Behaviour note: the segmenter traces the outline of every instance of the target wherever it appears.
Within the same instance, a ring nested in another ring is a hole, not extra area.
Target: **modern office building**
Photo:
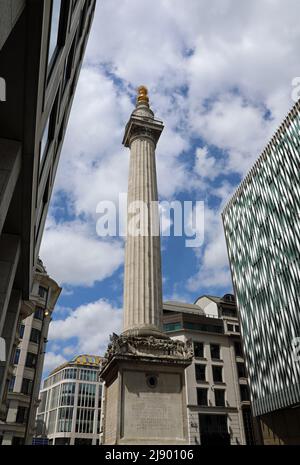
[[[168,301],[164,303],[164,330],[171,338],[184,340],[192,340],[194,347],[194,357],[193,362],[185,371],[187,395],[188,421],[189,438],[190,444],[215,445],[234,445],[253,444],[258,441],[252,419],[247,379],[240,340],[240,333],[234,296],[228,294],[221,298],[210,296],[202,296],[193,304]]]
[[[9,369],[10,380],[7,397],[8,407],[6,422],[0,422],[0,437],[2,445],[12,445],[31,444],[35,426],[36,413],[38,404],[40,386],[44,362],[44,357],[49,326],[54,308],[61,291],[61,289],[54,280],[49,277],[42,263],[39,259],[35,272],[32,291],[29,302],[22,302],[20,319],[17,334],[13,346],[11,363]],[[29,313],[31,314],[23,319]]]
[[[37,421],[39,426],[40,436],[47,436],[51,445],[95,445],[99,444],[100,431],[101,409],[102,386],[99,380],[99,373],[101,361],[101,357],[89,355],[81,355],[76,357],[71,361],[57,368],[45,379],[43,387],[40,393],[40,403],[38,409]]]
[[[95,0],[78,0],[74,1],[52,0],[2,0],[0,4],[0,68],[1,86],[0,117],[0,331],[1,343],[6,342],[6,353],[5,360],[0,360],[0,419],[6,421],[7,411],[6,395],[9,382],[8,370],[20,309],[23,302],[30,299],[32,288],[34,271],[37,260],[49,203],[71,106],[94,13]]]
[[[234,289],[236,296],[246,363],[249,376],[253,411],[261,420],[265,444],[300,444],[300,372],[299,349],[297,355],[297,340],[300,336],[300,223],[300,100],[294,106],[225,208],[223,214],[223,220]]]

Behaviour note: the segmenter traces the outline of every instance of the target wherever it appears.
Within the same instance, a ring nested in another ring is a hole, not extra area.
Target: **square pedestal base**
[[[105,382],[104,391],[102,433],[102,443],[106,445],[113,444],[184,445],[188,444],[188,433],[186,395],[184,370],[191,361],[186,357],[157,355],[119,354],[112,357],[101,372],[101,378]],[[169,348],[173,346],[173,341],[165,344]]]

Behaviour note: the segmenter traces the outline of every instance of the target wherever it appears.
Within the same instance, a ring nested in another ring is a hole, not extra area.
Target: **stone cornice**
[[[164,127],[161,121],[150,118],[140,117],[131,115],[130,119],[126,126],[124,137],[122,142],[125,147],[129,147],[134,139],[144,137],[148,138],[153,141],[155,147],[162,132]]]
[[[106,371],[106,366],[115,358],[119,358],[124,360],[129,359],[136,358],[140,361],[145,360],[150,360],[154,362],[156,360],[160,363],[176,363],[191,364],[193,357],[193,346],[190,341],[184,342],[179,340],[167,339],[160,339],[152,336],[144,337],[129,336],[113,334],[110,338],[110,343],[105,354],[102,366],[102,372]]]

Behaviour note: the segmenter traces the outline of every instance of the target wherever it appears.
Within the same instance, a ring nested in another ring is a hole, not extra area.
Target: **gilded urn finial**
[[[143,86],[139,86],[137,90],[138,90],[137,103],[143,103],[149,105],[149,102],[148,91],[146,87],[142,85]]]

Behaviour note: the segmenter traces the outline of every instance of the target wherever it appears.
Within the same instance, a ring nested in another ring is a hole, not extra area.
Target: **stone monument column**
[[[146,87],[140,86],[136,106],[126,127],[123,144],[130,149],[130,161],[128,191],[128,210],[127,214],[128,220],[124,273],[124,334],[165,337],[162,333],[162,285],[158,201],[155,156],[156,144],[163,129],[162,122],[154,119],[154,115],[149,106],[149,100]],[[139,224],[135,219],[137,214],[140,220]]]
[[[123,144],[131,150],[128,193],[128,222],[125,261],[124,286],[124,327],[121,335],[112,334],[99,375],[104,384],[103,397],[101,443],[106,444],[120,444],[183,445],[188,444],[188,433],[185,382],[185,368],[191,363],[193,355],[191,344],[169,338],[162,330],[162,285],[161,264],[155,159],[155,147],[163,128],[163,124],[155,119],[148,100],[147,89],[141,85],[138,90],[137,104],[126,127]]]

